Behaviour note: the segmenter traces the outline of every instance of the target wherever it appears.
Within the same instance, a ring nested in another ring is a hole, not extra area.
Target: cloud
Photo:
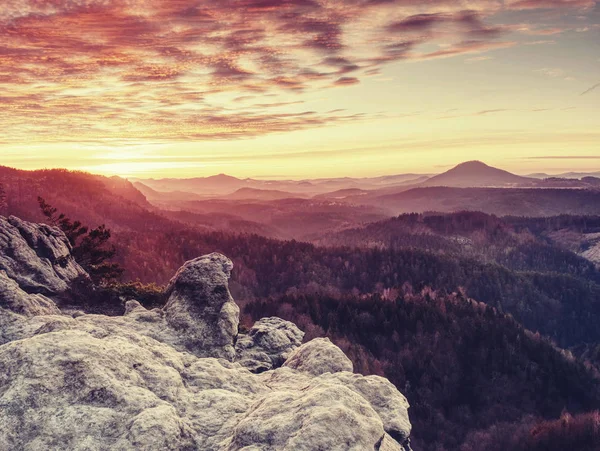
[[[558,68],[541,68],[534,71],[548,77],[553,78],[563,78],[566,80],[571,79],[568,75],[567,77],[567,73],[564,69]]]
[[[506,2],[509,9],[518,10],[550,9],[562,9],[566,8],[587,9],[593,8],[596,4],[595,0],[514,0]]]
[[[533,41],[523,43],[526,45],[549,45],[556,44],[556,41],[554,40],[537,40],[539,41]]]
[[[498,26],[489,26],[484,23],[482,14],[476,11],[470,10],[467,10],[454,13],[435,13],[414,15],[407,17],[400,21],[389,24],[387,30],[393,33],[421,33],[434,31],[437,27],[442,27],[446,30],[455,28],[457,32],[474,38],[491,37],[497,37],[507,30],[506,28]]]
[[[497,113],[509,111],[510,110],[504,109],[492,109],[488,110],[483,110],[476,113],[475,114],[475,115],[480,116]]]
[[[597,83],[586,90],[579,95],[583,96],[586,95],[594,91],[599,88],[600,88],[600,83]]]
[[[475,57],[467,58],[466,61],[469,62],[479,62],[491,60],[494,58],[490,56],[477,56],[479,57]]]
[[[353,77],[341,77],[334,82],[334,85],[339,86],[345,86],[354,85],[360,83],[360,82],[357,78]]]
[[[335,87],[359,84],[366,77],[380,74],[386,64],[407,60],[426,60],[484,53],[517,45],[517,40],[504,38],[517,31],[519,23],[502,23],[497,13],[553,9],[579,12],[594,3],[586,0],[507,1],[475,0],[464,2],[433,0],[422,2],[407,0],[5,0],[0,6],[0,89],[3,114],[0,120],[4,141],[15,142],[98,140],[142,136],[146,139],[185,139],[238,138],[365,118],[360,112],[343,116],[322,111],[295,112],[308,95]],[[529,33],[545,35],[559,33],[560,23],[528,27]],[[489,58],[482,54],[471,61]]]

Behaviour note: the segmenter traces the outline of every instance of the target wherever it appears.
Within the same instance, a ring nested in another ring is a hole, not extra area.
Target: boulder
[[[301,389],[276,391],[262,397],[249,408],[247,413],[241,418],[234,429],[229,449],[250,449],[276,451],[302,451],[325,450],[337,451],[352,450],[356,451],[373,450],[384,435],[381,420],[366,400],[342,384],[324,383],[319,381]]]
[[[239,335],[236,344],[236,360],[251,371],[257,373],[281,366],[293,351],[301,345],[304,334],[294,323],[275,317],[261,319],[255,323],[248,333]]]
[[[0,270],[4,270],[7,277],[15,281],[23,291],[32,294],[42,294],[46,296],[52,296],[59,295],[69,290],[72,283],[75,279],[81,276],[85,277],[86,273],[75,261],[71,254],[71,246],[66,236],[57,228],[41,224],[30,223],[12,216],[7,219],[0,216]]]
[[[336,346],[327,338],[316,338],[294,350],[282,366],[287,367],[303,372],[306,372],[316,376],[326,373],[349,372],[353,372],[353,365],[349,358]]]
[[[167,321],[170,326],[185,336],[186,346],[197,355],[221,357],[231,360],[235,357],[234,343],[238,332],[239,316],[239,309],[233,300],[228,288],[228,281],[233,264],[227,257],[217,253],[213,253],[187,262],[180,268],[167,287],[168,300],[164,309]]]
[[[409,404],[406,398],[387,379],[377,376],[364,376],[347,372],[339,372],[332,374],[325,374],[319,377],[320,380],[330,381],[334,380],[341,383],[357,393],[362,397],[366,399],[381,419],[385,430],[393,439],[402,444],[406,443],[410,435],[411,429],[408,413]]]

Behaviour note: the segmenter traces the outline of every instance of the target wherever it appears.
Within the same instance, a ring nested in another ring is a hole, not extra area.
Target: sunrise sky
[[[0,164],[22,168],[63,167],[113,175],[145,177],[187,177],[226,173],[241,177],[288,178],[379,175],[406,172],[439,172],[463,160],[478,159],[518,173],[600,170],[600,4],[590,0],[158,0],[2,0],[0,7]]]

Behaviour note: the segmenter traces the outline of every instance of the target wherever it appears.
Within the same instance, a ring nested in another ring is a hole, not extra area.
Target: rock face
[[[186,263],[170,283],[168,302],[164,309],[147,310],[135,301],[128,301],[124,317],[81,314],[70,316],[62,314],[48,297],[24,292],[14,278],[0,271],[0,295],[5,300],[0,309],[0,449],[33,451],[54,449],[85,450],[149,450],[287,451],[338,450],[409,451],[408,401],[384,378],[352,374],[352,363],[328,339],[317,339],[301,345],[303,334],[295,325],[277,318],[259,320],[247,335],[237,335],[238,309],[230,297],[227,281],[232,263],[223,255],[213,254]]]
[[[6,218],[0,216],[0,270],[4,270],[7,277],[15,281],[22,290],[31,294],[42,294],[48,296],[58,295],[67,291],[74,279],[85,274],[84,270],[77,264],[71,254],[71,245],[63,232],[56,228],[41,224],[29,223],[13,216]]]

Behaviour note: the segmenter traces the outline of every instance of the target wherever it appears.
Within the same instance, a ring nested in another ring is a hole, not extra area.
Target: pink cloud
[[[14,0],[6,0],[0,6],[0,89],[11,94],[0,99],[9,112],[0,119],[5,138],[13,141],[89,139],[123,135],[161,138],[225,136],[228,132],[234,137],[284,130],[320,125],[342,119],[326,112],[265,114],[261,109],[277,105],[281,109],[297,107],[303,99],[294,97],[338,86],[357,85],[364,77],[380,73],[383,66],[395,61],[444,58],[473,53],[483,53],[516,45],[516,40],[503,40],[505,36],[518,30],[517,24],[499,23],[492,18],[503,9],[496,0],[476,0],[468,2],[470,10],[464,10],[459,2],[447,0],[412,1],[406,0]],[[510,0],[503,10],[570,9],[578,13],[596,3],[589,0]],[[554,24],[533,25],[524,33],[544,35],[559,34],[562,28]],[[233,98],[274,96],[273,102],[255,102],[249,106]],[[211,100],[216,96],[232,97],[229,102]],[[342,120],[356,120],[362,116],[348,115]]]

